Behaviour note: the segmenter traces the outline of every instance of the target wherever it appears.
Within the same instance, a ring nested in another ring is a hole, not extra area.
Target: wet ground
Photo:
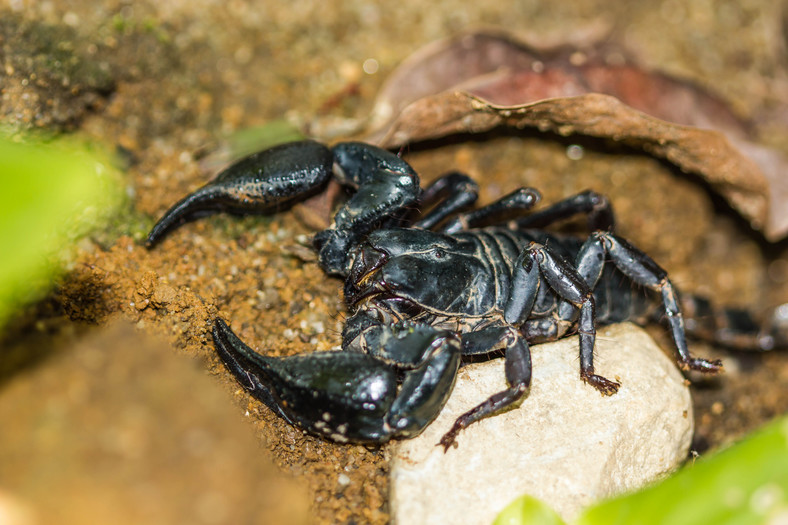
[[[293,256],[299,238],[313,233],[289,211],[273,217],[215,217],[181,227],[151,252],[140,243],[155,219],[175,200],[210,178],[230,133],[284,119],[328,141],[360,129],[385,75],[421,45],[475,25],[503,26],[537,42],[585,42],[605,36],[622,43],[645,65],[687,78],[713,91],[753,123],[761,141],[779,148],[787,137],[780,120],[788,99],[782,4],[771,2],[665,2],[630,6],[588,0],[562,5],[546,2],[498,2],[493,6],[459,6],[454,2],[377,4],[357,2],[75,2],[3,2],[0,7],[1,117],[15,129],[40,128],[83,133],[116,149],[123,164],[129,201],[110,227],[81,244],[79,254],[51,294],[19,315],[0,335],[0,407],[26,403],[18,391],[34,397],[42,374],[76,382],[80,370],[65,364],[84,342],[114,320],[132,324],[137,332],[166,341],[176,354],[187,356],[231,397],[226,410],[245,416],[246,428],[264,445],[257,451],[305,487],[317,523],[386,523],[387,449],[328,444],[293,430],[244,393],[219,364],[210,344],[209,321],[218,314],[229,320],[240,336],[264,352],[283,355],[337,346],[344,315],[340,282],[325,277],[315,263]],[[452,168],[465,171],[481,182],[483,203],[526,183],[540,188],[547,203],[589,187],[609,195],[617,213],[620,232],[660,261],[680,288],[760,312],[788,300],[788,244],[768,245],[700,184],[661,161],[604,143],[504,131],[471,140],[454,140],[404,152],[426,181]],[[697,343],[695,353],[724,358],[726,374],[695,386],[697,450],[702,452],[737,439],[788,408],[788,354],[741,355]],[[24,506],[39,507],[46,470],[0,469],[0,491]],[[18,458],[53,453],[31,438],[31,422],[3,426],[0,448],[12,446]],[[79,474],[97,459],[89,448],[76,450],[62,471]],[[186,386],[170,395],[187,405],[195,398]],[[152,462],[170,472],[154,454],[140,454],[133,461]],[[121,474],[104,482],[121,490],[129,480]],[[664,348],[671,348],[667,336],[658,326],[652,332]],[[253,484],[247,477],[227,475],[226,484]],[[75,504],[65,496],[48,506]],[[106,352],[120,352],[114,344],[102,344]]]

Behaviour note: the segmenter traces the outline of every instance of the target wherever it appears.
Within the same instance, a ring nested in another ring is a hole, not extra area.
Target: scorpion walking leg
[[[357,351],[319,352],[282,358],[262,356],[243,343],[221,319],[216,319],[213,332],[217,353],[242,386],[290,423],[298,425],[310,432],[340,442],[382,443],[393,437],[410,437],[416,435],[432,421],[448,398],[459,366],[461,352],[459,338],[451,332],[432,330],[432,337],[425,338],[423,333],[417,332],[417,342],[426,344],[417,363],[407,362],[401,376],[395,362]],[[394,338],[404,347],[408,347],[408,333]]]
[[[520,188],[488,205],[473,211],[457,215],[442,228],[443,233],[451,234],[490,223],[503,216],[510,215],[515,212],[529,210],[539,202],[541,195],[535,188]]]
[[[544,209],[535,212],[525,217],[519,218],[515,221],[514,229],[540,229],[559,221],[569,218],[580,213],[586,214],[590,231],[598,230],[613,231],[615,226],[615,220],[612,208],[606,196],[587,190],[553,204]]]
[[[617,269],[637,284],[660,293],[667,318],[678,353],[678,363],[682,369],[690,369],[705,372],[717,372],[723,366],[719,360],[711,361],[691,356],[686,342],[684,322],[678,303],[677,296],[665,270],[660,267],[655,261],[623,239],[608,232],[596,231],[585,243],[578,255],[577,263],[578,271],[588,285],[593,288],[600,278],[607,254]]]
[[[451,214],[472,205],[478,199],[479,185],[466,175],[458,172],[451,172],[435,180],[422,194],[421,204],[427,206],[436,203],[439,198],[443,199],[426,215],[412,225],[417,228],[431,229]]]
[[[455,441],[456,437],[460,431],[476,421],[510,407],[522,399],[529,390],[531,378],[531,361],[528,343],[520,335],[516,329],[510,326],[492,326],[477,332],[473,332],[463,335],[462,355],[474,355],[485,354],[505,348],[505,374],[508,388],[493,395],[482,403],[458,417],[449,431],[441,438],[440,443],[446,451]]]
[[[554,336],[559,337],[564,333],[577,321],[580,350],[581,379],[598,389],[602,394],[609,395],[616,393],[621,384],[594,373],[593,354],[596,333],[595,324],[595,304],[592,290],[580,274],[567,262],[553,253],[545,246],[533,242],[520,256],[516,262],[512,288],[504,313],[505,319],[508,323],[524,325],[527,321],[539,287],[540,276],[561,297],[556,318],[552,321],[556,327]]]
[[[759,352],[788,347],[788,303],[775,308],[765,316],[764,322],[759,322],[748,310],[715,305],[706,298],[690,294],[681,294],[680,305],[685,318],[687,333],[696,338],[741,351],[752,351]]]

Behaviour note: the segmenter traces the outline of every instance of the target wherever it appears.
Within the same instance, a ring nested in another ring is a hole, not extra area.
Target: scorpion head
[[[489,279],[485,278],[487,272],[476,256],[474,243],[431,231],[411,229],[387,229],[373,232],[356,250],[354,262],[345,287],[346,300],[350,306],[357,306],[368,298],[392,299],[411,310],[427,310],[452,314],[474,314],[485,307],[483,299]]]

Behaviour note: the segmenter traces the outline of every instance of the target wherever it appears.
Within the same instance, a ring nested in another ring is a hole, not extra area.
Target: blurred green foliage
[[[663,481],[637,492],[603,502],[587,509],[573,524],[579,525],[746,525],[788,523],[788,417],[782,417],[738,444],[687,465],[677,473]],[[564,522],[549,513],[546,505],[527,495],[514,501],[496,518],[495,525],[556,525]]]
[[[123,200],[118,174],[113,167],[110,157],[92,145],[72,138],[46,141],[28,139],[24,141],[15,140],[0,134],[0,249],[0,327],[7,321],[14,311],[23,304],[38,298],[50,288],[56,276],[70,260],[77,240],[91,230],[104,223],[110,214]]]
[[[493,525],[522,525],[526,524],[543,525],[565,525],[565,523],[557,513],[545,503],[529,495],[525,495],[518,498],[504,509],[497,517]]]

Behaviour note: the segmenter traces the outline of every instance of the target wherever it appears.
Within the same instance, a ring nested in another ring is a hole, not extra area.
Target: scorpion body
[[[566,261],[575,261],[583,246],[583,241],[577,237],[556,235],[538,230],[516,230],[492,227],[454,234],[453,239],[472,248],[470,258],[477,262],[473,286],[466,287],[463,294],[451,298],[453,303],[437,308],[415,308],[411,302],[402,314],[390,316],[392,322],[408,320],[463,333],[477,331],[503,315],[507,304],[518,257],[529,247],[535,245],[549,246],[554,255]],[[634,285],[612,266],[606,266],[593,289],[596,324],[603,325],[626,321],[642,324],[655,320],[662,315],[653,298]],[[559,329],[556,317],[561,298],[551,286],[540,286],[527,319],[519,328],[529,344],[556,340],[566,334],[568,326]],[[351,303],[355,292],[351,289],[346,291]],[[429,304],[434,305],[438,300],[432,300]]]
[[[237,162],[210,183],[175,204],[153,228],[147,241],[150,247],[180,222],[213,211],[270,213],[321,190],[332,176],[355,192],[336,214],[332,226],[313,237],[321,268],[344,279],[344,295],[350,314],[343,331],[343,351],[309,353],[283,358],[261,355],[242,342],[222,319],[215,319],[213,334],[217,353],[240,384],[284,419],[312,433],[337,441],[378,443],[417,435],[436,417],[449,395],[463,357],[504,355],[507,387],[460,417],[440,441],[447,450],[464,427],[519,402],[529,391],[531,376],[530,345],[577,333],[579,341],[581,379],[605,395],[616,394],[620,384],[594,373],[593,350],[597,325],[627,320],[643,323],[657,318],[665,321],[671,331],[681,369],[714,373],[722,364],[691,356],[684,336],[687,329],[726,344],[766,350],[786,343],[785,309],[777,309],[770,325],[763,330],[742,311],[712,309],[707,301],[687,296],[683,306],[695,315],[686,325],[678,296],[666,274],[651,258],[614,233],[614,216],[608,200],[589,190],[537,211],[530,211],[541,197],[535,189],[521,188],[484,207],[468,211],[478,196],[478,185],[464,174],[450,172],[422,191],[417,174],[402,158],[364,143],[341,143],[330,149],[307,140],[275,147]],[[542,228],[577,214],[586,214],[592,232],[586,240],[552,234]],[[413,209],[429,210],[414,216]]]

